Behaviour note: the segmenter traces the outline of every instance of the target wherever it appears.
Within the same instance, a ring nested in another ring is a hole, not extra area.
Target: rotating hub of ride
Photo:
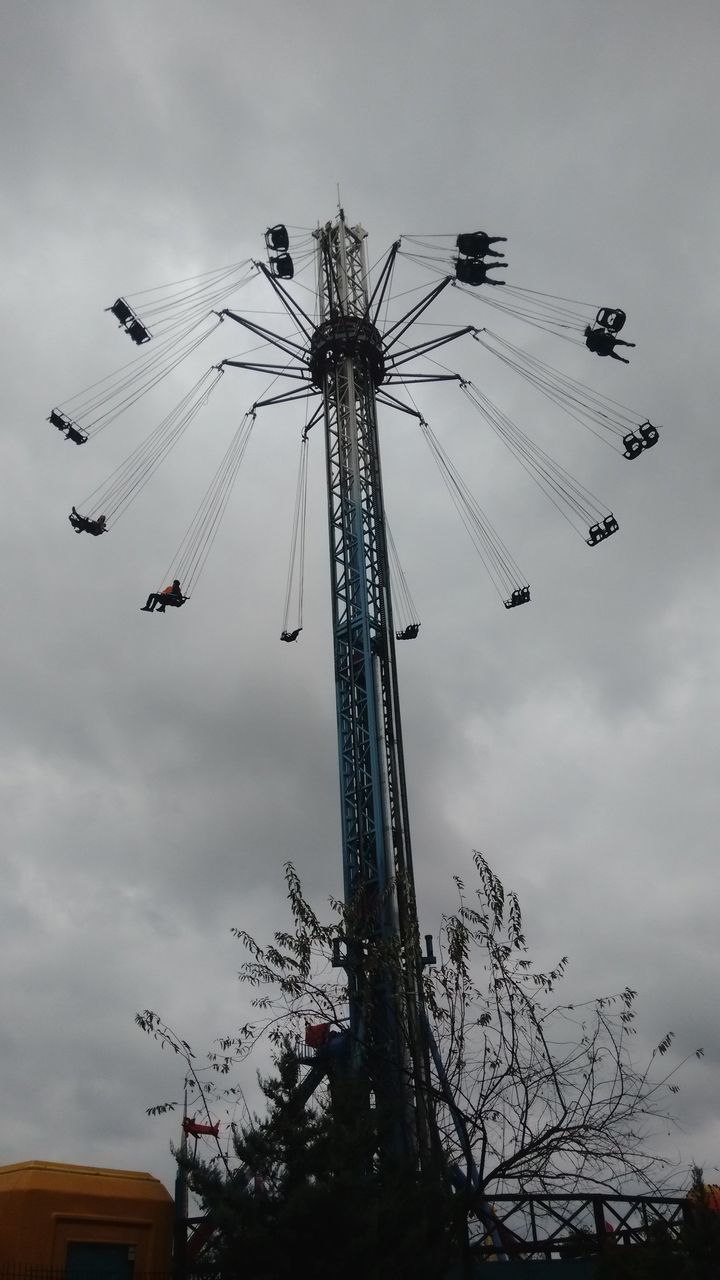
[[[340,315],[319,324],[312,337],[310,347],[310,372],[314,386],[321,388],[327,374],[335,372],[340,362],[348,358],[363,363],[367,368],[375,388],[381,385],[385,376],[385,365],[382,339],[378,330],[370,321],[362,317]]]

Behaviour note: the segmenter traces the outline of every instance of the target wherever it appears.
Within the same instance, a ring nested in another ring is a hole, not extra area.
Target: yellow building
[[[170,1273],[173,1229],[173,1200],[163,1185],[151,1174],[37,1161],[32,1161],[0,1167],[0,1265],[11,1264],[19,1268],[34,1266],[59,1269],[70,1280],[137,1280],[147,1272]]]

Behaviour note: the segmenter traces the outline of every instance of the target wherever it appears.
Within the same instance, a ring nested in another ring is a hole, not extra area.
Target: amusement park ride
[[[626,316],[619,308],[593,306],[513,286],[487,272],[506,266],[496,238],[481,232],[397,239],[371,279],[363,227],[349,225],[341,208],[336,218],[313,231],[299,257],[317,275],[314,308],[305,310],[291,284],[297,271],[285,225],[266,231],[267,262],[242,263],[132,299],[120,298],[108,309],[140,351],[135,361],[50,414],[49,422],[76,445],[84,444],[152,388],[227,320],[240,326],[272,354],[221,360],[203,375],[162,423],[69,518],[74,531],[100,537],[125,512],[230,368],[260,372],[287,385],[256,400],[241,422],[167,573],[173,583],[150,596],[161,612],[184,606],[196,585],[231,492],[258,411],[269,405],[306,403],[290,568],[302,583],[308,435],[322,423],[325,444],[344,889],[349,920],[363,920],[332,960],[347,976],[349,1023],[331,1047],[320,1041],[301,1086],[305,1099],[328,1073],[341,1069],[374,1122],[377,1156],[430,1168],[442,1158],[432,1099],[440,1089],[455,1125],[464,1179],[476,1177],[472,1151],[424,1014],[422,970],[434,960],[429,936],[422,951],[416,906],[395,644],[418,637],[419,622],[412,609],[398,620],[393,607],[410,601],[386,520],[377,417],[379,407],[415,417],[467,530],[508,610],[530,602],[530,587],[407,389],[433,382],[454,382],[591,548],[619,531],[616,517],[468,380],[435,361],[438,350],[468,336],[631,461],[658,442],[658,428],[489,330],[468,324],[416,341],[414,326],[449,287],[503,313],[582,344],[594,355],[614,357]],[[290,336],[274,331],[227,305],[235,293],[257,275],[264,276],[291,325]],[[436,277],[399,318],[384,320],[399,257]],[[400,964],[374,973],[368,999],[367,948],[371,938],[392,946]],[[289,618],[290,582],[281,639],[296,641],[302,629],[302,614]]]

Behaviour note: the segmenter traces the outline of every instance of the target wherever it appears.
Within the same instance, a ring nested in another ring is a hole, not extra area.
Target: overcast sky
[[[706,1059],[689,1064],[677,1108],[683,1125],[664,1140],[683,1164],[720,1165],[717,988],[718,485],[718,5],[712,1],[477,0],[332,2],[2,0],[0,253],[2,260],[3,605],[1,1053],[3,1088],[2,1162],[42,1158],[148,1169],[169,1181],[175,1122],[145,1118],[144,1108],[181,1091],[182,1068],[133,1029],[134,1011],[150,1005],[199,1047],[243,1018],[233,924],[265,937],[284,920],[282,862],[291,857],[318,902],[342,886],[322,437],[311,438],[305,629],[298,646],[279,645],[301,413],[293,408],[260,417],[204,576],[185,610],[159,618],[138,611],[165,568],[238,421],[264,384],[232,370],[169,462],[107,538],[74,537],[66,515],[168,411],[203,368],[250,345],[228,324],[157,392],[80,451],[44,421],[53,406],[130,358],[129,343],[103,311],[118,295],[261,254],[269,222],[309,228],[334,216],[339,182],[348,218],[368,228],[372,261],[400,234],[483,229],[506,236],[510,282],[626,309],[629,367],[500,318],[453,290],[438,318],[491,327],[665,427],[659,447],[630,464],[543,402],[469,339],[447,356],[610,506],[622,524],[618,537],[588,550],[451,386],[418,397],[422,409],[532,583],[531,607],[503,610],[409,419],[381,418],[388,513],[423,629],[399,654],[421,932],[436,931],[456,872],[469,880],[471,849],[479,847],[524,903],[529,940],[543,960],[569,953],[571,992],[640,991],[639,1054],[672,1029],[685,1050],[705,1045]],[[261,280],[242,295],[249,308],[273,307]],[[397,291],[431,279],[404,262]]]

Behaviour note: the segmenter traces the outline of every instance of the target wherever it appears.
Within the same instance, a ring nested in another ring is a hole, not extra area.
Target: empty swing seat
[[[51,424],[59,430],[65,431],[72,425],[71,421],[67,416],[57,409],[53,409],[48,419]]]
[[[595,323],[600,327],[611,333],[619,333],[626,321],[626,314],[622,309],[605,307],[598,310]]]
[[[624,457],[631,460],[639,456],[643,451],[643,441],[634,433],[629,433],[623,436],[624,453]]]
[[[139,319],[133,319],[127,327],[127,331],[134,342],[138,345],[142,345],[150,340],[151,336],[144,324]]]
[[[122,326],[126,325],[135,318],[132,310],[123,298],[118,298],[115,302],[109,309]]]
[[[278,224],[266,230],[265,237],[267,248],[279,252],[286,252],[289,248],[289,237],[287,229],[284,224]]]
[[[612,512],[600,522],[591,525],[588,531],[587,545],[592,546],[596,545],[618,531],[619,525]]]
[[[642,439],[644,448],[649,448],[654,446],[659,440],[659,433],[657,428],[647,420],[639,428],[639,435]]]

